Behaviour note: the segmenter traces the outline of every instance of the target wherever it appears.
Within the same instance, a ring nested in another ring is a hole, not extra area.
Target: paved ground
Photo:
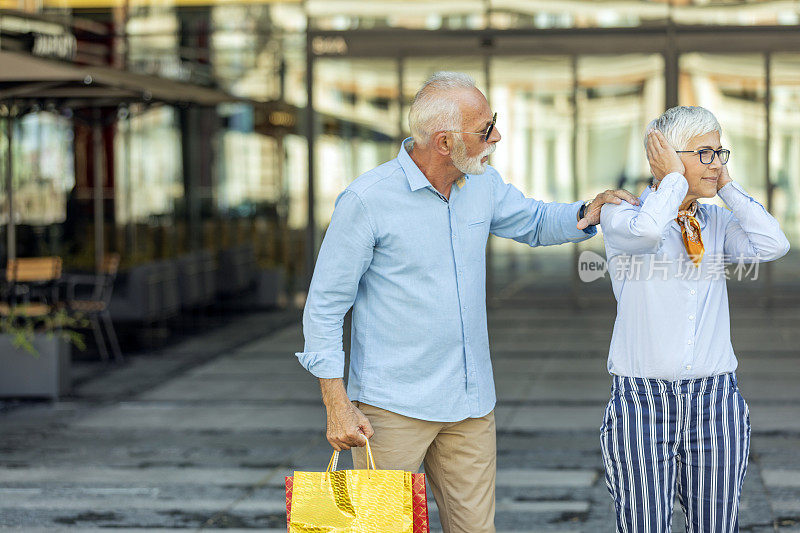
[[[316,384],[291,355],[303,345],[296,314],[244,314],[231,325],[199,333],[174,346],[132,359],[122,368],[84,379],[74,398],[55,404],[24,404],[0,409],[0,528],[22,531],[93,531],[105,528],[127,531],[224,528],[235,530],[285,531],[283,476],[294,469],[322,470],[331,452],[321,433],[325,421]],[[615,313],[606,289],[589,296],[577,312],[559,292],[520,287],[500,293],[500,305],[489,313],[498,395],[499,458],[497,527],[500,532],[613,532],[611,502],[601,477],[598,430],[610,387],[604,363]],[[735,347],[740,358],[740,385],[752,409],[753,443],[741,514],[742,532],[800,531],[800,329],[797,317],[800,305],[786,298],[774,309],[764,309],[750,293],[733,296]],[[675,531],[682,530],[682,519],[677,517]],[[431,504],[433,524],[437,525],[435,506]]]

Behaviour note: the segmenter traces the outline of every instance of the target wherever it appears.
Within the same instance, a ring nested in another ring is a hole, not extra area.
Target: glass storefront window
[[[318,114],[319,126],[317,139],[316,182],[316,220],[319,227],[326,227],[332,215],[335,199],[348,184],[359,175],[395,156],[399,134],[398,78],[396,62],[390,59],[374,60],[319,60],[315,65],[315,107]]]
[[[623,0],[616,2],[600,2],[593,0],[578,0],[570,2],[518,0],[473,0],[403,1],[397,0],[367,3],[351,0],[312,0],[305,3],[315,29],[339,31],[379,28],[402,28],[428,30],[451,29],[497,29],[617,28],[649,26],[663,27],[669,21],[684,25],[755,26],[792,25],[800,24],[800,7],[781,0],[691,0],[683,2],[674,2],[643,0]]]
[[[640,0],[631,0],[615,2],[599,2],[591,0],[582,0],[570,2],[513,0],[490,0],[490,24],[493,29],[529,28],[542,29],[565,28],[610,27],[628,27],[645,25],[667,21],[669,14],[669,5],[665,2],[656,2]]]
[[[62,116],[45,112],[26,114],[17,121],[17,130],[15,142],[15,171],[14,182],[15,210],[18,223],[36,226],[43,226],[63,222],[65,217],[67,194],[75,184],[72,150],[72,130],[71,121]]]
[[[180,24],[174,7],[167,5],[146,5],[132,8],[126,26],[128,46],[127,68],[136,72],[152,74],[179,80],[189,80],[190,74],[181,61],[179,50]]]
[[[765,165],[766,127],[765,90],[765,66],[763,56],[758,54],[726,55],[693,53],[680,56],[679,103],[683,105],[697,105],[707,108],[716,116],[722,128],[722,144],[732,149],[728,167],[731,177],[741,184],[755,198],[766,206],[767,200]]]
[[[560,56],[522,56],[518,57],[493,57],[490,63],[490,104],[498,114],[498,128],[503,136],[490,162],[505,181],[511,183],[527,196],[544,201],[573,201],[573,178],[572,159],[573,111],[572,98],[573,82],[571,58]],[[555,258],[542,264],[542,249],[533,253],[531,248],[511,240],[491,237],[490,267],[495,288],[510,287],[514,280],[525,279],[530,282],[529,274],[534,271],[543,279],[546,275],[544,266],[550,266],[556,271],[564,270],[563,258]],[[553,250],[548,250],[543,252],[550,257]]]
[[[17,118],[13,121],[12,181],[14,204],[14,220],[16,224],[16,248],[17,256],[59,255],[64,226],[75,191],[72,121],[66,116],[54,112],[36,111]],[[7,140],[4,121],[0,142],[3,146],[3,182],[2,206],[0,210],[3,226],[9,221],[5,190],[5,163],[7,155]],[[2,242],[5,255],[6,243]]]
[[[737,0],[733,1],[723,0],[695,0],[688,2],[675,3],[672,7],[671,17],[677,24],[720,26],[760,26],[793,25],[800,23],[800,10],[796,3],[790,3],[779,0]]]
[[[357,0],[308,0],[305,4],[314,28],[326,30],[346,30],[384,28],[400,28],[434,30],[445,29],[455,30],[464,29],[482,29],[486,27],[486,2],[482,0],[393,0],[378,2],[365,2]]]
[[[133,264],[176,255],[183,250],[182,241],[177,234],[178,221],[177,206],[182,202],[184,194],[180,131],[178,126],[176,110],[168,106],[160,106],[133,112],[123,127],[119,127],[115,147],[115,159],[117,180],[114,188],[115,216],[117,227],[126,231],[117,231],[117,249],[127,252],[122,256],[126,264]]]
[[[800,188],[800,54],[773,54],[771,61],[771,119],[770,182],[773,189],[773,214],[778,218],[787,237],[794,243],[800,242],[800,221],[798,215]]]
[[[589,198],[606,189],[624,188],[639,194],[650,181],[650,174],[643,143],[643,133],[647,124],[664,111],[664,68],[662,55],[631,54],[622,56],[585,56],[578,59],[577,125],[577,171],[579,197]]]
[[[503,136],[492,158],[492,164],[506,180],[527,194],[546,201],[572,199],[572,77],[571,60],[567,57],[523,57],[494,57],[491,62],[491,105],[498,114],[498,127]]]

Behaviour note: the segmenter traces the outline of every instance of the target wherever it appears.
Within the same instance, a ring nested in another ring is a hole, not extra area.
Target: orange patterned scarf
[[[699,267],[704,253],[704,249],[699,222],[695,216],[699,205],[695,199],[686,210],[679,210],[676,220],[681,229],[682,237],[687,253],[694,264]],[[651,187],[654,191],[658,189],[658,182],[655,182]]]
[[[681,228],[682,232],[682,236],[688,255],[696,266],[700,266],[704,252],[704,246],[702,241],[700,225],[695,215],[698,208],[698,202],[694,200],[688,209],[679,211],[676,220]]]

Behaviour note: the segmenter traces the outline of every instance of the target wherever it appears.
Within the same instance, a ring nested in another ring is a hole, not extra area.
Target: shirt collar
[[[413,138],[409,137],[402,142],[398,155],[398,160],[406,176],[412,191],[414,191],[431,186],[428,180],[412,159],[408,151],[413,148]]]
[[[408,137],[402,143],[397,158],[406,176],[412,192],[422,188],[433,187],[427,178],[417,166],[409,154],[409,150],[413,149],[413,137]],[[455,182],[456,189],[461,189],[470,175],[466,175]]]
[[[702,230],[707,225],[708,219],[708,209],[706,205],[698,201],[697,211],[695,215]],[[651,186],[647,186],[640,196],[640,205],[644,203],[645,200],[653,190]],[[674,228],[680,229],[680,227],[674,218],[669,225]]]

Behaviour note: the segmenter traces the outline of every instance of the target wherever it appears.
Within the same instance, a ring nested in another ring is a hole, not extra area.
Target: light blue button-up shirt
[[[734,371],[738,363],[731,343],[729,309],[724,264],[735,264],[730,275],[751,280],[757,273],[752,264],[778,259],[788,252],[789,244],[777,221],[737,183],[731,182],[720,189],[719,195],[731,210],[715,205],[699,203],[696,215],[700,226],[705,253],[699,268],[693,265],[685,249],[680,228],[676,220],[678,210],[688,190],[688,183],[682,175],[673,172],[664,178],[655,192],[648,188],[642,195],[639,207],[627,203],[604,205],[601,212],[601,225],[614,294],[618,303],[608,361],[609,373],[620,376],[676,380],[706,377]]]
[[[451,422],[489,414],[496,401],[487,330],[485,279],[485,253],[489,233],[535,246],[581,241],[596,233],[594,226],[588,232],[575,228],[580,204],[546,203],[525,197],[517,188],[505,183],[491,166],[484,174],[469,176],[451,189],[449,200],[438,193],[406,152],[412,141],[407,139],[396,158],[360,176],[339,196],[317,260],[303,316],[304,352],[296,354],[303,366],[318,378],[343,378],[344,356],[342,340],[343,316],[353,306],[348,398],[410,417],[432,421]]]

